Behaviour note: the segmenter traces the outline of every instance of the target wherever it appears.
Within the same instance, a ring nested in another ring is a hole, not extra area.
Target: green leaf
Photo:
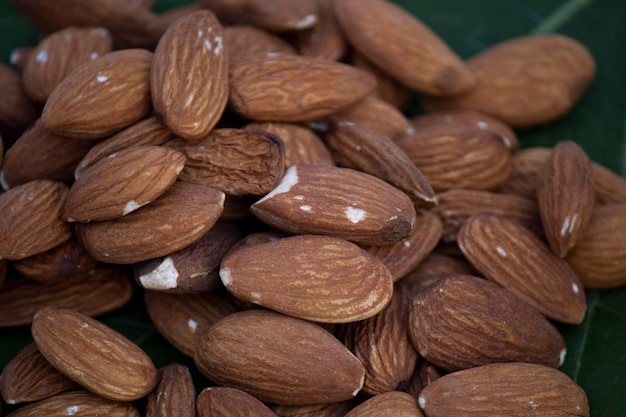
[[[588,47],[596,60],[598,68],[596,79],[572,112],[552,124],[518,132],[523,146],[552,146],[559,140],[570,139],[579,143],[592,159],[622,175],[626,175],[626,60],[624,50],[626,43],[626,0],[514,0],[509,1],[477,0],[470,2],[458,0],[421,1],[395,0],[418,17],[444,39],[461,57],[468,57],[494,44],[512,37],[536,33],[558,32],[571,36]],[[557,325],[568,345],[568,354],[562,369],[586,390],[593,416],[626,416],[626,287],[602,291],[588,291],[588,312],[582,325]],[[156,332],[145,312],[140,295],[136,295],[128,306],[116,312],[101,316],[101,320],[123,333],[146,350],[158,366],[179,361],[194,370],[193,360],[179,353]],[[36,45],[37,34],[7,1],[0,3],[0,60],[6,63],[13,48]],[[32,341],[28,327],[0,329],[0,367],[4,366],[23,346]],[[156,0],[155,10],[162,11],[181,4],[189,4],[191,0]],[[208,386],[208,381],[195,371],[194,377],[198,387]]]

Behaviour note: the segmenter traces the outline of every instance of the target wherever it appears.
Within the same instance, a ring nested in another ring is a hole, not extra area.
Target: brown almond
[[[296,50],[292,45],[280,37],[255,26],[251,25],[238,24],[224,27],[223,32],[225,49],[228,54],[229,67],[233,69],[248,56],[255,55],[265,56],[269,54],[283,53],[288,54],[295,54]]]
[[[536,199],[537,195],[537,184],[539,173],[545,163],[550,157],[552,151],[551,148],[539,147],[532,147],[530,148],[520,149],[513,154],[513,168],[510,176],[500,187],[500,191],[507,194],[515,194],[530,199]]]
[[[200,371],[216,383],[242,390],[251,394],[260,400],[279,404],[292,405],[330,403],[348,400],[357,395],[363,385],[364,369],[360,361],[327,331],[313,323],[274,312],[259,310],[250,310],[229,315],[203,332],[195,356],[195,362]]]
[[[443,373],[439,368],[422,358],[420,358],[411,378],[405,385],[401,387],[401,391],[406,392],[416,398],[418,398],[421,390],[435,380],[441,377]]]
[[[351,410],[345,417],[377,417],[391,415],[399,417],[424,417],[424,415],[418,406],[416,398],[406,393],[397,391],[390,391],[375,396],[368,399]]]
[[[344,417],[347,412],[353,408],[353,401],[349,400],[326,404],[311,404],[296,406],[289,406],[272,404],[271,407],[277,416],[282,417]]]
[[[150,86],[155,113],[158,120],[177,135],[188,140],[197,140],[206,136],[219,120],[228,100],[228,56],[225,51],[221,24],[210,10],[200,10],[179,19],[170,25],[161,38],[155,51],[150,74]]]
[[[358,53],[352,52],[351,64],[367,72],[375,78],[377,82],[377,87],[373,94],[393,106],[402,111],[406,109],[409,99],[411,90],[403,85],[372,63]]]
[[[502,286],[549,318],[555,320],[568,323],[580,323],[583,319],[586,309],[586,299],[583,287],[578,277],[566,261],[553,254],[532,232],[515,222],[498,215],[489,213],[477,213],[469,218],[459,232],[457,242],[464,255],[483,276]]]
[[[21,71],[23,71],[30,56],[30,55],[35,48],[28,46],[20,47],[14,48],[11,52],[9,59],[10,64],[14,67]]]
[[[157,417],[194,416],[196,405],[196,392],[190,371],[186,366],[174,363],[162,367],[159,371],[159,382],[147,399],[145,417]]]
[[[208,387],[201,391],[197,398],[197,417],[244,417],[248,416],[265,417],[276,417],[275,413],[258,399],[242,390],[228,387]]]
[[[31,329],[34,340],[42,355],[60,372],[101,397],[118,401],[132,401],[145,396],[153,390],[157,383],[157,370],[151,360],[141,348],[115,330],[96,320],[72,310],[47,308],[38,311],[33,320]]]
[[[317,18],[315,23],[311,28],[297,32],[296,42],[298,50],[301,55],[337,61],[341,60],[344,56],[347,50],[347,44],[341,31],[334,12],[332,0],[315,0],[317,7]]]
[[[0,62],[0,86],[3,92],[3,98],[0,102],[0,133],[5,139],[17,137],[30,125],[39,117],[39,111],[23,90],[20,75],[14,69]]]

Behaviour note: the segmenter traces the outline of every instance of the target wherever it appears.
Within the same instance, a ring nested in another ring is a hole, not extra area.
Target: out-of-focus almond
[[[298,49],[301,55],[331,60],[339,61],[345,54],[347,49],[347,45],[343,35],[339,27],[333,8],[333,0],[315,0],[317,7],[317,19],[315,24],[309,29],[298,31],[296,40]]]
[[[285,40],[260,28],[250,25],[240,25],[225,26],[223,32],[225,49],[229,57],[229,66],[234,69],[237,65],[247,57],[253,55],[267,56],[269,54],[283,53],[288,54],[296,54],[295,48]]]
[[[36,107],[30,100],[23,90],[20,76],[14,69],[0,62],[0,87],[3,92],[3,98],[0,102],[0,132],[6,139],[10,137],[18,137],[22,132],[25,129],[36,120],[39,115],[39,111]]]

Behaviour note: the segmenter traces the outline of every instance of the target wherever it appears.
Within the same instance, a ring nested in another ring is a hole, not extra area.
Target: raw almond
[[[264,417],[276,417],[276,414],[264,404],[253,396],[239,389],[227,387],[208,387],[201,391],[197,399],[197,417],[243,417],[247,416]]]
[[[353,51],[351,59],[351,64],[367,72],[375,78],[377,82],[377,87],[373,94],[401,111],[406,110],[410,95],[410,89],[400,83],[375,65],[359,54]]]
[[[356,245],[340,238],[314,235],[299,235],[267,243],[237,248],[226,255],[221,263],[220,276],[225,287],[238,298],[299,318],[328,323],[339,323],[361,320],[377,314],[390,301],[393,291],[392,276],[383,263]]]
[[[0,62],[0,86],[3,92],[3,98],[0,102],[0,132],[6,139],[10,137],[17,137],[31,124],[38,118],[39,112],[37,108],[31,101],[25,93],[22,88],[20,75],[12,68]]]
[[[196,403],[196,392],[190,371],[186,366],[174,363],[165,366],[159,370],[159,381],[156,387],[148,397],[146,407],[145,417],[158,417],[193,416],[195,411]]]
[[[398,417],[424,417],[424,415],[418,406],[416,399],[407,393],[396,391],[390,391],[375,396],[368,399],[351,410],[345,417],[378,417],[392,415]]]
[[[159,121],[177,135],[188,140],[197,140],[206,136],[219,120],[228,100],[228,56],[225,51],[221,24],[210,10],[200,10],[175,21],[162,36],[155,51],[150,76],[151,94],[156,116]]]
[[[296,42],[298,50],[301,55],[337,61],[341,60],[344,56],[347,50],[347,44],[341,31],[334,12],[333,5],[333,0],[315,0],[317,7],[317,19],[315,23],[311,28],[297,32]]]
[[[277,416],[284,417],[344,417],[347,412],[353,408],[353,401],[349,400],[326,404],[311,404],[296,406],[289,406],[273,404],[271,407]]]
[[[250,310],[232,314],[219,321],[202,333],[195,355],[195,362],[200,371],[216,383],[240,389],[255,396],[259,400],[280,404],[292,405],[330,403],[352,399],[362,388],[365,370],[358,359],[346,349],[344,345],[327,331],[313,323],[274,312],[259,310]]]
[[[225,49],[228,54],[229,67],[233,69],[243,60],[248,56],[253,55],[259,55],[264,56],[277,53],[295,54],[297,52],[292,45],[278,36],[252,25],[248,25],[238,24],[224,27],[223,32]]]

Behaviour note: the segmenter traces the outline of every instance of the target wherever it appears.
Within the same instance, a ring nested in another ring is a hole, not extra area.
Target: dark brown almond
[[[443,371],[434,365],[422,358],[420,358],[411,378],[401,389],[404,392],[406,392],[416,398],[418,398],[421,390],[435,380],[442,376]]]
[[[1,62],[0,64],[0,86],[3,92],[3,98],[0,102],[0,133],[7,138],[12,138],[17,137],[31,124],[38,118],[39,112],[37,108],[30,100],[23,90],[20,75],[15,70]]]
[[[411,90],[403,85],[372,63],[358,53],[353,52],[350,63],[356,67],[366,71],[376,79],[377,83],[377,87],[373,94],[400,110],[406,110],[410,95]]]
[[[265,417],[276,417],[275,413],[258,399],[242,390],[228,387],[208,387],[201,391],[197,398],[197,417],[244,417],[248,416]]]
[[[196,404],[196,390],[189,370],[186,366],[178,364],[170,364],[163,367],[159,370],[159,382],[147,399],[145,417],[161,417],[194,416]]]
[[[275,405],[274,403],[271,407],[277,416],[282,417],[344,417],[349,410],[353,408],[354,401],[342,401],[338,402],[325,404],[312,404],[296,406]]]

